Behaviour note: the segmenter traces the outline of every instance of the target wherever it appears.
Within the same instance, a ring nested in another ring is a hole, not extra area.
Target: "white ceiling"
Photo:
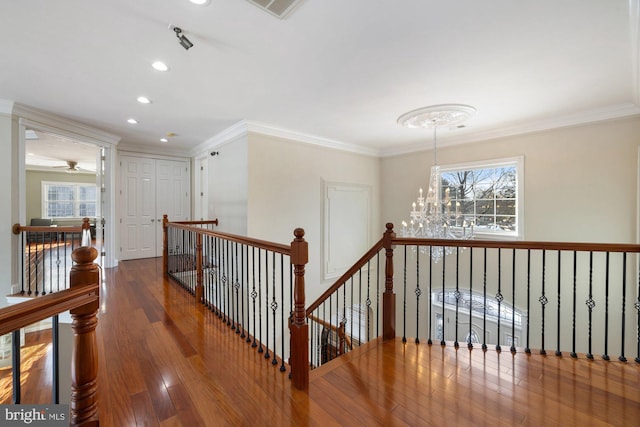
[[[423,146],[432,134],[400,127],[395,119],[407,111],[432,104],[461,103],[474,106],[479,112],[463,129],[439,132],[439,140],[448,143],[639,113],[638,36],[639,0],[438,1],[430,0],[304,0],[284,19],[278,19],[245,0],[212,0],[207,7],[196,6],[185,0],[119,0],[99,1],[73,0],[4,0],[0,6],[0,99],[11,100],[89,124],[121,137],[123,146],[187,152],[241,120],[359,147],[383,155]],[[196,46],[187,51],[180,46],[169,24],[178,25]],[[171,69],[164,74],[150,68],[154,60],[164,60]],[[135,102],[140,94],[153,100],[149,106]],[[178,134],[167,143],[159,141],[168,131]],[[128,117],[137,118],[139,125],[127,124]]]

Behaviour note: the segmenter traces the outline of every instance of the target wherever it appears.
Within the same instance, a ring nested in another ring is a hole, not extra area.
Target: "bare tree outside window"
[[[450,169],[441,172],[441,200],[443,200],[445,213],[451,218],[451,225],[457,227],[473,225],[476,232],[492,232],[517,233],[517,197],[518,173],[516,164],[511,164],[493,167]]]

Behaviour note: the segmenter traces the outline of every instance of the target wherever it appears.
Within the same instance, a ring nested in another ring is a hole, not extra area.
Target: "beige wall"
[[[42,218],[42,196],[41,192],[42,186],[42,181],[65,182],[70,182],[96,184],[95,176],[91,174],[70,174],[58,172],[38,171],[33,170],[31,171],[26,171],[26,186],[27,190],[26,197],[26,220],[27,226],[32,218]],[[53,223],[64,223],[66,220],[57,220]],[[77,219],[73,221],[74,224],[78,223]]]
[[[438,159],[440,164],[471,162],[524,155],[524,240],[606,242],[627,243],[636,241],[636,221],[638,148],[640,144],[640,118],[632,118],[559,129],[451,147],[438,147]],[[395,224],[397,229],[403,219],[407,220],[411,202],[415,200],[417,188],[427,186],[429,168],[433,165],[432,151],[418,153],[382,159],[382,218]]]
[[[380,214],[380,160],[376,158],[258,134],[249,134],[249,172],[247,232],[252,237],[288,244],[294,239],[293,230],[299,226],[306,230],[305,238],[309,243],[309,263],[306,270],[307,300],[312,302],[330,283],[322,283],[321,269],[323,216],[323,181],[365,185],[371,187],[371,214],[370,227],[371,243],[377,241],[382,229]],[[358,221],[358,217],[351,220]]]
[[[220,154],[211,156],[208,161],[208,218],[216,218],[220,221],[217,230],[234,234],[247,235],[247,210],[248,146],[246,137],[240,137],[214,150]]]

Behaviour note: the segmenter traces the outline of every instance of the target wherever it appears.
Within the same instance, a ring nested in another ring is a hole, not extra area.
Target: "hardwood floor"
[[[234,425],[258,426],[409,425],[539,425],[548,426],[593,425],[636,426],[640,417],[640,366],[634,362],[576,360],[564,357],[473,351],[421,344],[375,341],[311,372],[309,394],[292,389],[288,378],[241,339],[211,312],[195,302],[190,294],[162,277],[160,259],[121,262],[119,268],[105,271],[106,279],[102,292],[98,331],[99,361],[99,409],[102,426],[211,426]]]

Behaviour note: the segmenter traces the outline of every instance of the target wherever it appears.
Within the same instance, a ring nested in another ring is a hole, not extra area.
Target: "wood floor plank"
[[[106,270],[97,334],[99,357],[99,408],[102,426],[217,426],[222,425],[275,426],[285,425],[326,427],[348,425],[414,426],[537,425],[553,426],[636,425],[640,416],[640,363],[578,359],[562,356],[501,352],[433,345],[378,339],[311,371],[309,393],[293,390],[287,372],[282,373],[211,311],[196,302],[192,294],[161,276],[161,259],[122,262],[116,269]],[[45,349],[30,362],[31,373],[24,387],[24,395],[37,400],[47,399],[47,338],[42,334],[34,345],[43,344]],[[6,370],[0,370],[0,382],[7,379]]]

